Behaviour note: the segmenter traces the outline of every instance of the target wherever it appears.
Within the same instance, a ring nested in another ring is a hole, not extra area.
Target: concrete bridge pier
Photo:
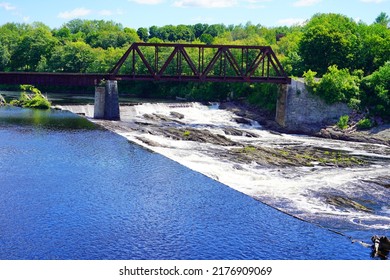
[[[120,119],[119,101],[118,88],[117,81],[113,80],[105,80],[105,86],[96,86],[95,89],[94,117],[95,119],[116,120]]]
[[[279,85],[278,99],[277,98],[276,114],[275,119],[278,124],[282,127],[286,127],[287,111],[287,103],[288,89],[288,85],[284,84],[280,84],[282,85]]]
[[[347,104],[337,103],[329,105],[317,95],[310,93],[302,79],[298,80],[292,80],[290,84],[284,84],[279,87],[279,92],[278,96],[275,121],[281,126],[293,131],[302,131],[305,129],[317,129],[324,126],[336,124],[342,115],[349,115],[352,111]]]

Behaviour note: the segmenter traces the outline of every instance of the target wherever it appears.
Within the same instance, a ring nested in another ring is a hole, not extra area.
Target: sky
[[[198,23],[236,25],[249,23],[260,24],[267,27],[300,24],[309,19],[316,13],[339,13],[359,21],[371,24],[382,11],[390,15],[390,0],[81,0],[53,0],[34,1],[30,0],[0,0],[0,25],[10,22],[27,23],[42,22],[52,28],[58,28],[73,19],[112,20],[126,27],[134,28],[156,26],[187,24],[192,25]]]

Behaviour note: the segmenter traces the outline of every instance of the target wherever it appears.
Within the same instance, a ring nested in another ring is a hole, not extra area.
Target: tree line
[[[373,23],[358,22],[341,14],[316,14],[303,25],[270,27],[249,23],[238,25],[209,24],[150,26],[136,29],[125,27],[112,21],[78,19],[70,21],[59,28],[52,29],[44,24],[38,22],[30,24],[8,23],[0,26],[0,71],[22,71],[104,73],[109,71],[133,42],[170,42],[212,44],[265,45],[271,46],[282,64],[288,75],[300,77],[325,77],[328,84],[312,86],[314,92],[330,102],[340,101],[349,103],[358,108],[368,107],[374,112],[385,118],[390,118],[389,76],[390,42],[389,16],[382,12]],[[185,97],[208,100],[217,97],[222,99],[232,92],[238,97],[248,97],[253,101],[272,110],[276,94],[275,87],[266,85],[232,84],[200,84],[188,83],[179,85],[175,84],[147,83],[133,83],[128,90],[142,96],[154,95],[165,97],[173,97],[181,94]],[[336,81],[343,86],[353,81],[353,86],[330,93],[323,90],[336,85]],[[342,83],[345,78],[350,82]]]

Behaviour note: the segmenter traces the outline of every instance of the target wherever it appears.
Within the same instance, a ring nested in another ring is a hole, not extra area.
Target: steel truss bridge
[[[219,45],[185,44],[141,43],[133,43],[112,69],[109,73],[76,73],[50,72],[0,72],[0,84],[62,85],[90,86],[97,85],[104,80],[129,81],[161,81],[184,82],[233,82],[290,84],[291,80],[286,74],[271,47],[265,46]]]

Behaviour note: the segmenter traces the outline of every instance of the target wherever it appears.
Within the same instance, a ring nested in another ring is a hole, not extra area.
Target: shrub
[[[183,137],[186,138],[190,137],[191,133],[191,132],[187,130],[183,132]]]
[[[364,130],[365,129],[369,129],[373,127],[373,123],[370,119],[366,118],[363,119],[362,119],[357,123],[357,127],[360,129]]]
[[[316,89],[318,85],[318,83],[315,79],[315,77],[317,74],[317,72],[310,70],[304,72],[303,76],[305,80],[305,83],[308,87],[313,93],[316,92]]]
[[[349,116],[347,115],[343,115],[345,116],[341,116],[337,124],[338,127],[343,130],[347,128],[348,128]]]
[[[39,109],[48,109],[51,107],[51,103],[42,95],[34,95],[32,99],[28,101],[23,104],[23,107]]]
[[[371,114],[379,116],[389,121],[390,119],[390,61],[389,61],[372,74],[366,77],[362,81],[361,89],[362,101],[362,105],[368,108]]]
[[[40,91],[40,90],[30,85],[21,85],[21,90],[23,91],[20,96],[19,100],[12,100],[9,105],[28,108],[41,109],[49,109],[51,106],[51,104],[47,99]],[[33,94],[28,94],[27,92],[31,92]]]
[[[336,65],[329,67],[327,72],[322,78],[318,85],[316,92],[319,96],[325,100],[328,104],[332,104],[338,102],[350,103],[351,99],[359,99],[359,88],[361,79],[358,76],[350,74],[349,69],[338,69]]]
[[[318,82],[315,77],[317,73],[313,71],[309,70],[304,73],[303,76],[305,79],[305,83],[310,92],[317,95],[327,103],[331,104],[339,102],[347,103],[350,107],[354,109],[358,109],[360,104],[359,88],[361,79],[361,72],[355,72],[351,75],[348,69],[340,69],[335,65],[329,67],[327,72]]]

